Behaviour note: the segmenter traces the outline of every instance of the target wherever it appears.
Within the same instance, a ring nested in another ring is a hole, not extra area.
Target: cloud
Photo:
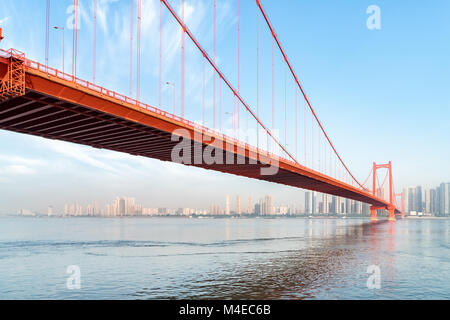
[[[33,166],[42,165],[46,163],[44,160],[33,158],[26,158],[18,156],[4,155],[0,154],[0,162],[4,162],[8,163]]]
[[[0,173],[8,174],[13,175],[19,174],[20,175],[26,175],[35,174],[36,172],[34,169],[24,165],[7,165],[9,166],[1,167],[0,168]]]
[[[55,140],[49,140],[38,138],[37,140],[40,145],[41,146],[47,149],[69,158],[88,165],[93,167],[116,173],[119,171],[117,169],[96,158],[92,155],[93,149],[89,147],[76,145],[61,141]]]
[[[2,25],[6,24],[10,17],[4,17],[6,18],[0,19],[0,25]]]
[[[38,172],[38,168],[43,167],[46,163],[46,161],[40,159],[30,158],[26,158],[18,156],[10,155],[0,154],[0,165],[4,162],[4,166],[0,166],[0,174],[5,175],[30,175],[34,174]]]

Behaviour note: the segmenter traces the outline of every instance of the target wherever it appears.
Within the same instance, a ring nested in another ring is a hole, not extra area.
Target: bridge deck
[[[381,199],[374,197],[369,193],[285,159],[277,159],[279,169],[275,175],[261,175],[261,168],[268,167],[267,163],[274,160],[273,156],[265,154],[248,145],[229,139],[209,129],[204,130],[198,125],[151,107],[138,103],[130,99],[86,82],[74,82],[52,69],[54,75],[41,65],[27,60],[26,73],[26,95],[10,98],[0,102],[0,128],[2,129],[106,149],[172,162],[172,149],[180,142],[172,141],[172,132],[178,129],[184,129],[186,133],[181,135],[193,141],[190,148],[192,161],[199,152],[203,152],[208,145],[223,150],[223,160],[230,156],[234,159],[233,164],[215,164],[209,165],[203,162],[190,165],[202,168],[325,193],[352,199],[371,204],[378,207],[387,207],[388,203]],[[4,76],[9,60],[0,57],[0,80]]]

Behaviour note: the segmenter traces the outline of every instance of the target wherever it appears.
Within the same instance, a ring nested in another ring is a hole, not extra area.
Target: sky
[[[319,0],[286,1],[262,0],[263,5],[314,109],[343,160],[357,179],[363,181],[369,173],[373,162],[382,163],[392,161],[396,191],[408,186],[421,185],[426,188],[450,181],[450,2],[446,0],[428,2],[407,0],[387,1]],[[110,202],[116,196],[135,196],[137,202],[149,207],[189,207],[206,208],[213,204],[224,206],[225,195],[251,197],[255,201],[267,194],[271,194],[276,204],[301,204],[304,198],[302,190],[214,172],[103,150],[4,131],[0,131],[0,213],[11,213],[23,208],[45,212],[48,204],[60,211],[65,203]],[[96,84],[129,95],[130,51],[130,0],[98,0],[97,17]],[[0,4],[0,22],[5,38],[0,45],[4,49],[13,47],[24,52],[29,59],[45,63],[45,0],[3,0]],[[266,25],[259,14],[259,86],[258,113],[262,122],[280,132],[280,140],[284,140],[284,66],[279,51],[274,52],[274,93],[275,116],[272,124],[272,41]],[[159,0],[142,0],[141,73],[141,101],[159,107]],[[241,0],[240,35],[240,94],[254,111],[257,107],[256,63],[257,45],[257,8],[254,0]],[[238,0],[217,0],[216,63],[233,85],[238,88],[237,57]],[[180,30],[173,19],[163,7],[162,83],[174,82],[176,91],[176,113],[180,114]],[[201,123],[203,98],[203,59],[190,40],[186,40],[186,118]],[[185,18],[186,24],[210,56],[214,56],[213,0],[186,0]],[[310,147],[302,145],[304,128],[302,114],[304,103],[289,76],[286,91],[288,131],[286,141],[290,151],[301,160],[305,149],[308,160],[311,156]],[[79,0],[81,16],[78,33],[78,77],[93,81],[93,0]],[[51,0],[50,26],[65,26],[65,71],[70,73],[72,68],[71,0]],[[232,93],[216,81],[216,126],[232,133],[234,102]],[[62,31],[50,29],[49,65],[62,70]],[[213,74],[209,66],[205,65],[205,126],[213,127]],[[172,112],[173,87],[162,85],[160,108]],[[380,8],[380,29],[369,29],[366,24],[371,15],[367,10],[372,4]],[[133,75],[131,97],[136,96],[136,8],[134,8]],[[299,134],[295,139],[295,95],[300,101]],[[244,109],[240,106],[240,126],[245,126]],[[178,13],[181,1],[169,1]],[[308,119],[306,137],[310,134]]]

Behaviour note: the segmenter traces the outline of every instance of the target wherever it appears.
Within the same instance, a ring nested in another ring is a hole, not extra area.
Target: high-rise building
[[[308,191],[306,192],[305,193],[305,213],[308,214],[314,214],[315,212],[315,197],[314,192]]]
[[[409,193],[408,202],[408,212],[415,211],[417,212],[416,203],[417,203],[416,198],[416,191],[414,187],[410,187],[408,193]]]
[[[351,199],[347,199],[349,198],[345,199],[345,210],[346,208],[345,213],[348,214],[352,214],[353,204],[354,201]]]
[[[126,215],[127,211],[126,213],[126,200],[124,198],[120,198],[119,203],[119,209],[118,214],[119,216],[123,216]]]
[[[255,204],[254,209],[254,213],[257,215],[261,215],[261,200],[260,202]]]
[[[247,208],[247,212],[248,214],[252,214],[253,210],[252,209],[252,200],[250,196],[248,199]]]
[[[345,211],[345,203],[343,200],[343,198],[337,196],[333,196],[332,199],[331,206],[332,208],[331,213],[338,214],[344,213]]]
[[[134,215],[135,213],[136,208],[135,207],[135,198],[131,197],[128,197],[126,200],[126,206],[127,210],[126,214],[129,215]]]
[[[431,198],[432,198],[432,189],[426,189],[424,193],[425,203],[425,205],[424,212],[428,213],[432,213],[432,204],[433,202]]]
[[[48,207],[47,214],[48,216],[52,216],[53,214],[53,206],[49,205]]]
[[[436,190],[434,189],[430,189],[430,212],[428,213],[436,214]]]
[[[273,204],[273,201],[272,196],[267,195],[265,198],[264,205],[264,210],[263,214],[273,215],[275,212]]]
[[[241,197],[238,195],[236,199],[236,213],[240,215],[241,213],[242,215],[241,201]]]
[[[322,196],[322,213],[324,214],[328,214],[329,212],[328,195],[328,194],[323,193]]]
[[[361,207],[361,213],[364,215],[369,215],[370,213],[370,205],[366,203],[361,203],[360,201]]]
[[[225,212],[226,215],[230,215],[230,197],[228,194],[226,197]]]
[[[98,200],[96,200],[94,201],[93,210],[93,214],[96,216],[100,215],[100,212]]]
[[[441,183],[440,187],[439,188],[439,212],[441,216],[446,216],[450,215],[450,183]]]
[[[422,188],[421,186],[417,186],[415,189],[415,211],[419,212],[423,212],[422,194]]]
[[[409,199],[410,197],[409,192],[409,188],[404,188],[403,191],[403,209],[404,213],[409,213]]]
[[[117,196],[114,200],[113,204],[112,205],[112,209],[111,209],[113,217],[114,216],[119,216],[120,214],[120,198],[118,197]]]
[[[105,207],[104,211],[104,215],[108,217],[111,216],[111,206],[110,204],[106,204]]]

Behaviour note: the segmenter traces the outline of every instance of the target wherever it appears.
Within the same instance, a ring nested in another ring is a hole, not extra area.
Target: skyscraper
[[[241,197],[238,195],[236,199],[236,213],[240,215],[241,213],[242,215],[241,202]]]
[[[332,209],[331,213],[338,214],[340,214],[344,212],[345,208],[345,204],[343,200],[343,198],[337,196],[333,196],[331,205]]]
[[[416,191],[414,187],[410,187],[409,190],[408,206],[409,212],[414,211],[418,212],[417,211],[416,204],[417,204],[416,197]]]
[[[307,214],[311,214],[315,213],[315,197],[313,192],[309,191],[308,191],[306,192],[305,193],[305,213]]]
[[[225,212],[226,215],[230,215],[230,197],[228,194],[226,197]]]
[[[129,215],[134,215],[135,213],[135,198],[129,197],[126,200],[126,214]]]
[[[439,188],[440,194],[439,198],[440,206],[440,215],[445,216],[446,216],[450,215],[450,183],[442,183]]]
[[[124,216],[126,213],[126,200],[123,198],[122,197],[119,201],[119,208],[118,215],[120,216]]]
[[[266,214],[273,215],[275,212],[273,204],[273,201],[272,196],[267,195],[265,198],[265,210],[264,214]]]
[[[328,194],[323,193],[322,196],[322,213],[324,214],[328,214],[329,212],[328,198]]]
[[[52,216],[53,214],[53,206],[49,205],[48,208],[47,212],[48,216]]]
[[[417,186],[415,189],[415,207],[417,212],[423,212],[422,194],[422,188],[421,186]]]
[[[434,189],[430,189],[430,212],[428,213],[436,214],[436,190]]]

